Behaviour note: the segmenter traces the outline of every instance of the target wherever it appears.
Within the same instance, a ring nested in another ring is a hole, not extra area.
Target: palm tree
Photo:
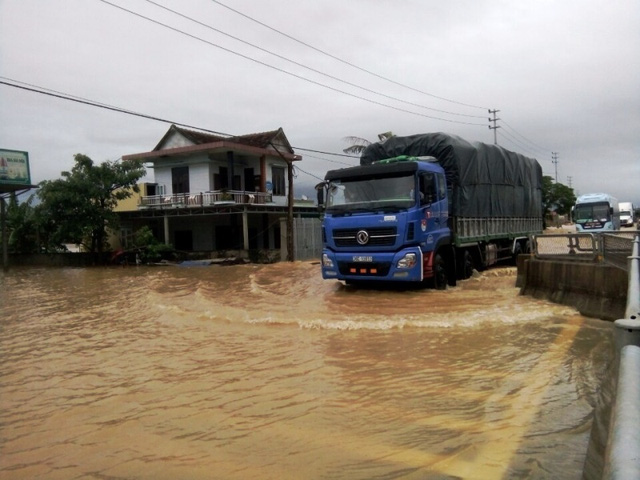
[[[343,150],[344,153],[351,154],[361,154],[366,148],[373,143],[368,140],[360,137],[354,136],[343,137],[344,141],[351,143],[351,145]],[[378,134],[379,141],[382,143],[394,136],[393,132],[390,131]]]

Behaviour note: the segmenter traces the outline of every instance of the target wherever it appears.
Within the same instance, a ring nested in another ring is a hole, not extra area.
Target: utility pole
[[[552,152],[552,163],[554,164],[555,168],[555,181],[557,184],[558,180],[558,174],[557,170],[558,160],[558,152]]]
[[[488,112],[493,115],[493,118],[490,117],[488,118],[489,122],[493,123],[493,126],[489,125],[488,127],[489,129],[494,131],[494,144],[498,145],[497,138],[497,129],[501,126],[497,126],[496,123],[501,118],[497,118],[496,115],[500,110],[493,110],[489,109]]]
[[[572,176],[567,176],[567,179],[569,188],[573,187],[572,186]]]

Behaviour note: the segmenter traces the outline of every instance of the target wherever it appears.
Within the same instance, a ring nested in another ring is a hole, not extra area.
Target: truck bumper
[[[417,247],[412,247],[396,252],[337,253],[327,249],[323,249],[321,261],[323,279],[332,279],[348,281],[419,282],[423,280],[423,252]]]

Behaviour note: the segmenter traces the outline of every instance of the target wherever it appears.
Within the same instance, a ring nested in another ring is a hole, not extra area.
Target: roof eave
[[[274,157],[278,157],[288,162],[299,161],[303,158],[295,154],[251,146],[225,141],[216,142],[196,145],[185,146],[126,155],[121,158],[124,160],[140,160],[147,161],[174,156],[181,156],[203,152],[210,153],[221,150],[225,151],[229,150],[257,155],[268,155]]]

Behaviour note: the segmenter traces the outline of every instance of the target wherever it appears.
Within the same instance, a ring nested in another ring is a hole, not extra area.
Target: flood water
[[[489,270],[444,291],[391,291],[359,290],[321,279],[318,264],[300,262],[265,265],[64,269],[16,268],[0,274],[0,479],[444,479],[581,478],[598,390],[606,376],[612,356],[612,323],[582,317],[574,309],[518,295],[515,267]]]

